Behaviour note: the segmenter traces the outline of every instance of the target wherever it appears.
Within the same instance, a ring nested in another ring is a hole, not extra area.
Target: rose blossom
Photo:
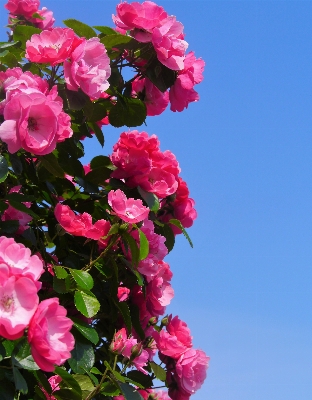
[[[44,155],[53,151],[56,147],[56,143],[64,141],[66,138],[71,137],[73,132],[70,127],[70,117],[63,112],[61,103],[59,98],[52,99],[52,95],[46,97],[43,93],[30,91],[30,93],[18,93],[7,103],[4,109],[4,117],[5,121],[0,125],[0,139],[8,145],[8,152],[15,153],[21,148],[34,154],[39,155]]]
[[[1,236],[0,239],[0,275],[4,274],[8,276],[22,276],[27,277],[34,281],[38,280],[43,272],[43,265],[41,260],[35,255],[31,256],[31,251],[22,244],[20,243],[16,243],[14,239]]]
[[[47,400],[56,400],[56,399],[53,395],[54,392],[60,390],[59,384],[61,383],[62,379],[59,375],[54,375],[49,378],[48,381],[50,385],[52,390],[52,394],[50,396],[42,386],[41,389],[42,391],[45,395]]]
[[[28,333],[28,341],[30,345],[32,355],[35,361],[42,370],[48,372],[52,372],[56,365],[61,365],[68,359],[71,357],[70,351],[74,348],[74,336],[69,332],[72,327],[73,323],[70,319],[66,317],[67,312],[65,308],[59,305],[59,298],[50,298],[52,299],[43,300],[39,305],[30,323]]]
[[[119,302],[122,302],[127,300],[129,296],[130,291],[131,290],[126,287],[119,286],[118,289],[117,295]]]
[[[184,395],[191,395],[195,393],[201,387],[203,383],[206,378],[206,372],[208,368],[208,363],[210,358],[201,350],[190,349],[181,355],[179,359],[176,364],[175,377],[177,381],[178,386],[178,390]],[[170,396],[174,399],[179,399],[179,397],[174,397]],[[170,389],[169,392],[170,395]]]
[[[158,349],[161,353],[173,358],[177,359],[186,351],[192,347],[192,338],[190,334],[190,331],[185,322],[181,321],[177,316],[172,319],[172,316],[170,315],[168,324],[166,327],[167,332],[163,330],[159,333],[155,331],[153,336],[157,344]]]
[[[41,8],[43,9],[37,11],[37,15],[38,13],[43,19],[43,20],[39,18],[31,18],[28,20],[34,24],[34,25],[40,29],[44,30],[48,30],[52,28],[55,21],[55,19],[53,16],[53,12],[45,7]]]
[[[114,214],[115,214],[124,221],[131,223],[135,223],[139,222],[143,220],[148,216],[149,212],[149,208],[144,206],[142,200],[136,200],[132,198],[127,199],[126,195],[119,189],[115,191],[111,190],[108,194],[108,203],[111,207]]]
[[[199,100],[199,96],[197,92],[193,89],[194,85],[200,83],[203,79],[202,73],[204,68],[205,62],[201,59],[196,59],[193,52],[191,52],[186,55],[184,62],[184,67],[180,72],[179,70],[178,76],[173,86],[171,86],[169,94],[170,103],[171,103],[170,109],[175,112],[176,111],[180,112],[187,108],[189,103]]]
[[[68,89],[76,91],[80,88],[90,97],[93,99],[99,99],[109,87],[108,79],[111,73],[110,60],[106,52],[105,46],[100,42],[99,38],[92,38],[88,40],[85,40],[74,50],[69,59],[64,62],[64,73],[65,79]]]
[[[154,116],[159,115],[167,108],[169,101],[169,95],[168,91],[162,92],[154,85],[152,83],[149,79],[145,78],[140,79],[136,78],[132,83],[132,96],[136,96],[142,100],[146,106],[147,112],[147,116]]]
[[[25,57],[33,62],[40,63],[48,63],[53,66],[64,61],[69,57],[70,57],[75,48],[84,40],[77,37],[72,29],[68,28],[55,28],[51,30],[45,30],[38,34],[32,35],[31,39],[26,41],[26,50]]]
[[[69,206],[58,203],[55,208],[54,212],[57,220],[64,230],[76,236],[83,236],[91,239],[98,240],[103,237],[107,235],[111,225],[109,221],[103,220],[99,220],[93,224],[91,215],[87,213],[83,213],[79,215],[77,215],[71,210]]]
[[[22,336],[25,328],[29,325],[30,321],[36,310],[39,302],[39,299],[37,293],[38,289],[34,281],[27,277],[9,276],[9,271],[1,268],[0,275],[0,335],[5,338],[11,340],[16,340]]]
[[[7,5],[6,3],[5,7],[11,14],[16,15],[21,15],[25,17],[30,17],[35,13],[39,10],[38,9],[40,2],[39,0],[8,0]]]

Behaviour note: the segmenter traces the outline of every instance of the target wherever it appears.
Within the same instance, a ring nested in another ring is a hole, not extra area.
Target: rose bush
[[[171,111],[181,111],[200,98],[193,88],[202,81],[204,62],[192,52],[186,54],[183,25],[161,7],[150,1],[118,4],[113,19],[115,27],[89,26],[74,19],[64,20],[65,27],[56,27],[52,11],[40,6],[39,0],[9,0],[6,5],[9,15],[9,41],[0,43],[0,369],[1,397],[15,400],[62,399],[188,400],[201,386],[205,378],[209,359],[204,352],[193,348],[191,332],[185,323],[176,316],[166,315],[166,308],[175,296],[172,281],[174,271],[164,259],[174,247],[176,235],[183,234],[192,246],[191,240],[185,229],[192,226],[197,214],[186,183],[181,179],[179,162],[170,150],[162,150],[158,136],[136,129],[145,123],[146,117],[159,115],[170,105]],[[80,161],[84,154],[84,140],[97,140],[103,148],[104,142],[102,128],[109,124],[123,130],[109,155],[96,155],[86,166]],[[165,390],[156,390],[160,380]],[[129,66],[134,75],[129,78]]]

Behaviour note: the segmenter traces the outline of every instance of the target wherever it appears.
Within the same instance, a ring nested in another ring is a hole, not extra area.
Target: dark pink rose
[[[122,302],[127,300],[129,296],[130,291],[131,290],[125,287],[120,286],[119,288],[118,286],[118,290],[117,295],[119,301]]]
[[[52,299],[43,300],[39,305],[30,323],[28,333],[28,340],[30,345],[33,358],[38,365],[43,371],[52,372],[56,365],[61,365],[68,359],[71,357],[70,351],[74,349],[74,338],[70,331],[72,327],[73,323],[70,319],[66,317],[67,313],[66,309],[62,306],[59,305],[59,298],[50,298]]]

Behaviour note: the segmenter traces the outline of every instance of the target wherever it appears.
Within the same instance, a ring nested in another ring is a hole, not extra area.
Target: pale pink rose
[[[91,215],[87,213],[83,213],[79,215],[75,214],[70,208],[69,206],[58,203],[55,208],[54,213],[57,220],[64,230],[69,233],[76,236],[83,236],[91,239],[98,240],[103,237],[107,235],[111,225],[109,221],[103,220],[99,220],[94,224],[92,223],[92,219]]]
[[[173,274],[172,273],[168,264],[163,261],[159,261],[160,267],[158,274],[148,283],[146,290],[146,306],[151,315],[155,316],[159,316],[164,314],[166,306],[170,304],[171,301],[174,296],[174,291],[170,283]]]
[[[80,88],[92,99],[98,99],[103,96],[105,96],[104,92],[109,88],[109,84],[108,79],[111,73],[110,60],[108,56],[104,45],[100,42],[99,38],[92,38],[88,40],[85,40],[74,50],[69,59],[64,62],[64,75],[68,89],[76,91]]]
[[[133,2],[129,4],[125,1],[116,6],[117,16],[113,16],[113,20],[117,27],[125,31],[132,30],[131,35],[141,42],[150,42],[152,30],[157,26],[159,26],[163,20],[167,18],[168,15],[163,8],[150,1],[146,1],[141,4],[137,2]]]
[[[132,96],[140,98],[146,106],[147,116],[154,116],[159,115],[167,108],[169,101],[169,95],[168,91],[162,92],[154,85],[152,83],[149,79],[145,78],[139,79],[138,78],[132,82]]]
[[[185,395],[191,395],[195,393],[202,385],[206,377],[208,366],[209,359],[206,355],[202,350],[197,350],[191,349],[183,353],[179,359],[176,364],[175,378],[176,378],[178,384],[178,388],[181,393]],[[172,397],[173,400],[177,397]]]
[[[124,193],[119,189],[115,191],[111,190],[108,194],[108,203],[111,207],[114,214],[115,214],[124,221],[131,223],[135,223],[139,222],[143,220],[148,216],[149,212],[149,208],[144,206],[142,200],[136,200],[132,198],[128,199]]]
[[[40,5],[40,0],[8,0],[7,5],[6,3],[5,8],[12,14],[18,16],[30,17],[35,13],[38,11],[39,3]]]
[[[14,239],[1,236],[0,239],[0,275],[3,274],[7,276],[20,276],[27,277],[32,280],[36,282],[44,271],[42,261],[35,255],[31,256],[31,251],[22,244],[20,243],[16,243]]]
[[[122,351],[125,346],[126,341],[127,339],[127,335],[126,330],[127,329],[123,328],[116,332],[110,345],[110,350],[115,353],[121,354]]]
[[[167,332],[163,330],[159,333],[155,331],[153,336],[157,344],[157,346],[160,352],[172,358],[177,360],[183,353],[192,347],[192,338],[190,334],[190,331],[185,322],[181,321],[177,316],[173,318],[170,316],[168,325],[166,326]]]
[[[188,46],[187,42],[183,40],[183,26],[180,22],[176,21],[176,17],[170,16],[161,22],[161,26],[157,27],[153,29],[152,38],[152,43],[155,49],[157,56],[158,60],[164,65],[170,69],[175,70],[183,70],[184,66],[185,52]]]
[[[1,269],[0,274],[0,336],[10,340],[15,340],[21,337],[24,333],[25,328],[29,325],[31,319],[36,311],[39,301],[37,293],[38,289],[34,281],[27,277],[9,276],[7,271]]]
[[[31,39],[26,42],[26,50],[25,57],[33,62],[40,63],[47,63],[53,66],[63,62],[70,57],[75,48],[84,40],[77,37],[72,29],[68,28],[55,28],[51,30],[45,30],[38,34],[32,35]]]
[[[129,297],[130,291],[131,290],[125,287],[120,286],[118,289],[117,295],[119,302],[121,302],[126,301]]]
[[[44,155],[52,152],[55,148],[57,142],[61,142],[72,135],[72,131],[70,127],[70,117],[63,112],[62,107],[59,101],[53,101],[43,94],[38,92],[32,92],[28,94],[24,93],[17,93],[6,105],[4,111],[4,117],[5,121],[0,125],[0,139],[8,145],[8,149],[10,153],[14,153],[21,148],[34,154],[39,155]]]
[[[70,351],[74,349],[74,338],[70,331],[72,327],[73,323],[70,319],[66,317],[67,312],[65,308],[59,305],[59,298],[50,298],[52,299],[43,300],[39,305],[30,323],[28,333],[28,341],[30,345],[33,358],[38,365],[43,371],[52,372],[56,365],[61,365],[68,359],[71,357]]]
[[[174,84],[170,89],[169,96],[170,102],[171,104],[170,109],[175,112],[176,111],[180,112],[187,108],[189,103],[199,100],[199,96],[197,92],[193,89],[194,85],[200,83],[203,79],[202,73],[204,69],[205,63],[202,59],[196,59],[193,52],[191,52],[186,55],[184,62],[184,67],[180,72],[179,70],[178,76]]]

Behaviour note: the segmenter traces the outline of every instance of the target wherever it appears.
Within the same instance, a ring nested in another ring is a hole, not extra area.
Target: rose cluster
[[[118,4],[113,20],[116,27],[90,26],[73,19],[64,21],[66,28],[55,27],[53,13],[45,8],[39,9],[39,0],[8,0],[5,6],[9,13],[9,42],[1,43],[0,98],[0,311],[1,366],[7,373],[0,375],[0,386],[9,388],[7,398],[42,397],[52,400],[72,397],[76,399],[106,397],[122,400],[128,391],[136,391],[143,400],[188,400],[201,386],[205,378],[209,359],[202,350],[194,349],[189,328],[178,317],[166,316],[166,308],[174,297],[174,290],[171,284],[173,273],[165,258],[174,246],[175,235],[183,233],[192,244],[185,229],[192,226],[197,214],[186,183],[180,176],[181,169],[175,156],[170,150],[162,151],[157,136],[135,130],[122,132],[110,156],[96,155],[87,166],[79,161],[84,155],[83,140],[88,137],[104,145],[103,125],[135,127],[142,125],[147,115],[160,115],[171,102],[171,111],[181,111],[200,97],[193,87],[203,80],[204,61],[196,58],[193,52],[186,53],[188,45],[184,38],[183,25],[161,7],[150,1]],[[167,386],[168,392],[156,390],[152,382],[156,376]],[[134,76],[127,82],[122,75],[123,68],[134,68]],[[27,385],[28,377],[38,385],[33,388]],[[163,365],[156,365],[159,358]]]

